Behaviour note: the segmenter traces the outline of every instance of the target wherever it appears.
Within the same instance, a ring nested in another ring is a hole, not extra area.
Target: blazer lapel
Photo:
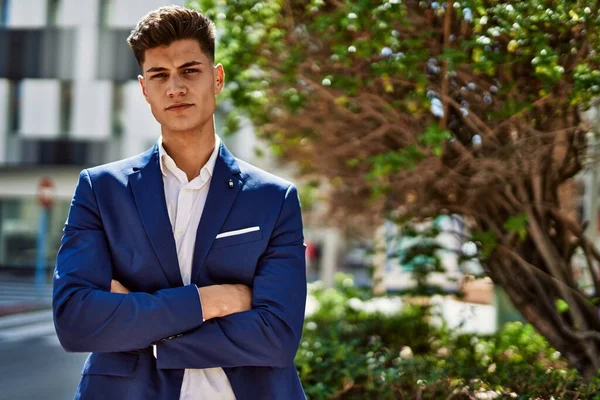
[[[204,208],[201,219],[198,226],[192,268],[192,282],[198,282],[198,280],[202,265],[216,237],[224,223],[227,216],[244,182],[240,178],[240,172],[238,164],[233,156],[221,141],[219,152],[215,165],[206,202]]]
[[[140,168],[134,168],[134,172],[129,177],[129,181],[144,228],[162,268],[171,286],[176,287],[183,285],[179,267],[175,241],[172,232],[172,228],[167,211],[163,181],[159,164],[158,146],[156,144],[147,156],[148,162]]]

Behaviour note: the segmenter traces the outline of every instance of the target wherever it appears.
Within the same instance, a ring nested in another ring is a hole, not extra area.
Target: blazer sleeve
[[[202,324],[203,318],[196,285],[160,290],[152,294],[139,292],[126,294],[109,293],[112,274],[112,263],[89,173],[84,169],[80,175],[64,230],[53,276],[53,310],[55,327],[59,339],[65,350],[76,352],[104,352],[127,351],[150,347],[152,342],[196,328]]]
[[[199,328],[174,339],[159,343],[157,347],[157,364],[159,369],[203,368],[220,367],[257,366],[284,367],[292,365],[300,341],[304,319],[307,286],[306,281],[305,252],[300,204],[295,186],[291,184],[287,190],[273,232],[266,250],[258,261],[252,292],[252,310],[208,320]]]

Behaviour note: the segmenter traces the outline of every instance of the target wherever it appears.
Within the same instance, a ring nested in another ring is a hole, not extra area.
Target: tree
[[[203,0],[195,4],[216,21],[220,34],[217,59],[225,64],[229,79],[228,94],[234,104],[251,118],[259,132],[283,159],[296,162],[302,175],[321,178],[331,186],[332,215],[389,217],[401,220],[455,213],[464,216],[485,260],[486,273],[505,289],[519,311],[584,375],[589,376],[600,368],[600,322],[597,309],[600,284],[598,272],[600,254],[583,235],[583,226],[571,214],[561,193],[566,183],[585,166],[587,126],[579,111],[588,107],[600,90],[600,48],[598,3],[581,0],[548,0],[510,1],[323,0],[295,1]],[[591,296],[573,278],[573,256],[577,250],[584,253],[595,286]]]

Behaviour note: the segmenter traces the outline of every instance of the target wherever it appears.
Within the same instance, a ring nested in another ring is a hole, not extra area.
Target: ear
[[[142,92],[147,102],[148,102],[148,97],[146,88],[145,83],[145,79],[142,75],[138,75],[138,81],[140,84]]]
[[[215,95],[219,94],[222,90],[224,86],[225,73],[222,64],[218,63],[220,64],[215,65],[214,68],[213,74],[215,78],[214,93]]]

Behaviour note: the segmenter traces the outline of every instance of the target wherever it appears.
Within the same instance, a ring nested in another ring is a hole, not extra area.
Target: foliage
[[[310,294],[323,301],[318,311],[307,318],[301,344],[295,361],[307,395],[309,399],[400,399],[481,398],[481,392],[486,392],[487,398],[525,398],[600,399],[600,374],[587,384],[575,370],[567,368],[565,361],[532,326],[516,322],[506,324],[502,330],[493,336],[483,337],[455,333],[443,328],[432,327],[427,321],[428,309],[420,306],[406,306],[398,313],[391,315],[357,312],[351,305],[357,289],[350,285],[348,276],[339,276],[337,288],[324,290],[319,283],[311,284]]]
[[[428,221],[420,224],[410,223],[403,225],[399,231],[397,240],[400,240],[400,246],[395,251],[399,264],[411,271],[411,274],[416,284],[414,289],[410,293],[418,295],[429,295],[437,293],[442,293],[443,289],[439,286],[431,285],[428,281],[432,273],[442,273],[446,271],[442,261],[441,251],[446,250],[450,250],[443,246],[438,237],[442,231],[439,225],[436,221]]]
[[[584,236],[581,223],[573,219],[565,185],[584,167],[588,127],[580,113],[600,91],[600,3],[583,0],[486,1],[482,0],[306,0],[201,0],[192,3],[216,22],[220,33],[216,59],[224,64],[229,82],[225,94],[239,110],[247,114],[275,153],[286,160],[296,162],[300,175],[323,183],[331,202],[329,217],[366,230],[386,219],[427,218],[443,214],[462,214],[480,249],[488,275],[504,288],[518,309],[583,374],[591,377],[600,366],[600,320],[596,309],[574,279],[576,249],[582,250],[597,297],[600,292],[600,254]],[[560,312],[555,304],[561,298],[569,307]]]
[[[509,232],[516,233],[522,241],[526,239],[527,233],[527,226],[528,214],[519,214],[521,215],[514,216],[508,219],[504,225],[504,228]]]

